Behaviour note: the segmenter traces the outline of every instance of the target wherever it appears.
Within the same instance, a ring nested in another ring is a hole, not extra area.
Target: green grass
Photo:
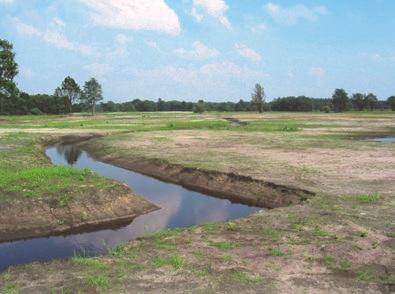
[[[371,272],[367,271],[359,271],[357,272],[356,273],[356,278],[361,281],[368,282],[374,280],[374,276]]]
[[[228,255],[224,255],[226,256],[222,256],[224,257],[222,258],[224,262],[229,263],[233,261],[234,260],[232,256]]]
[[[92,276],[88,276],[83,279],[85,284],[96,288],[97,289],[104,290],[109,288],[110,286],[109,279],[101,275],[90,275]]]
[[[260,231],[260,234],[267,238],[271,239],[273,241],[278,241],[280,238],[280,232],[278,230],[271,228],[265,228]]]
[[[8,271],[6,272],[4,272],[2,278],[0,278],[0,292],[1,290],[0,294],[14,294],[19,293],[19,291],[15,284],[11,282],[12,278],[13,278],[10,272]],[[1,288],[2,285],[3,287]],[[3,282],[3,285],[2,284]]]
[[[279,248],[272,248],[271,250],[270,248],[269,255],[277,257],[280,257],[285,255],[284,251],[283,253]]]
[[[327,255],[322,258],[322,261],[325,265],[326,266],[331,269],[334,269],[336,266],[336,259],[335,257],[330,255]]]
[[[99,176],[87,169],[83,170],[79,170],[64,166],[55,166],[50,163],[44,154],[40,135],[14,133],[0,136],[0,201],[11,201],[19,199],[32,199],[53,198],[57,200],[58,207],[66,207],[73,198],[73,196],[92,189],[114,189],[121,186],[120,185],[108,179]]]
[[[258,275],[254,275],[241,271],[236,271],[231,274],[232,279],[245,284],[254,284],[262,282],[264,280]]]
[[[84,257],[80,256],[74,256],[71,260],[73,263],[78,265],[93,269],[100,270],[104,270],[109,268],[110,267],[106,264],[95,258]]]
[[[312,232],[314,236],[322,237],[326,237],[330,235],[330,234],[322,229],[319,225],[315,225]]]
[[[361,204],[374,204],[380,201],[381,199],[381,195],[377,194],[361,194],[363,195],[359,195],[353,196],[353,197],[355,201]]]
[[[7,171],[0,169],[0,190],[6,193],[16,194],[28,198],[39,198],[50,194],[59,196],[59,207],[65,207],[70,200],[70,195],[63,194],[71,191],[74,186],[85,186],[89,182],[94,183],[97,188],[111,188],[115,184],[94,174],[89,170],[77,170],[70,167],[62,166],[45,166],[43,167],[36,167],[13,171]]]
[[[185,263],[185,262],[184,258],[178,255],[173,255],[169,257],[157,257],[153,259],[152,264],[156,267],[171,266],[176,270],[177,270],[183,267]]]

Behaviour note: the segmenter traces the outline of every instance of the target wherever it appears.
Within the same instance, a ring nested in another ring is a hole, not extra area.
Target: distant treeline
[[[166,101],[159,98],[157,101],[136,99],[132,101],[121,103],[116,103],[112,101],[106,102],[102,102],[98,107],[98,111],[107,112],[133,112],[176,111],[196,111],[197,105],[203,105],[203,111],[234,112],[253,112],[257,111],[256,105],[250,101],[246,101],[241,99],[237,102],[207,102],[199,99],[198,103],[174,100]],[[280,97],[264,104],[264,111],[277,111],[300,112],[324,111],[323,112],[337,111],[332,98],[314,98],[303,96],[294,97]],[[365,105],[361,106],[361,103],[351,100],[347,102],[347,110],[354,110],[356,111],[381,109],[379,110],[391,109],[391,101],[385,101],[377,100],[372,103],[367,101]],[[83,110],[83,107],[79,106],[73,110],[76,111]]]
[[[189,111],[200,112],[207,111],[230,112],[242,112],[257,111],[256,105],[250,101],[240,100],[237,102],[208,102],[201,100],[197,102],[190,102],[174,100],[166,101],[160,98],[156,101],[136,99],[128,102],[116,103],[112,101],[97,103],[97,112],[144,112],[167,111]],[[44,94],[30,95],[26,93],[22,93],[16,98],[11,99],[0,94],[0,114],[62,114],[72,112],[76,113],[90,111],[90,106],[83,103],[74,103],[69,109],[69,100],[65,97]],[[348,99],[345,105],[346,108],[341,110],[336,107],[332,98],[313,98],[302,96],[297,97],[291,96],[287,97],[278,98],[264,104],[264,111],[312,112],[313,111],[321,111],[325,112],[353,110],[357,111],[381,109],[380,110],[395,108],[391,103],[392,100],[384,101],[376,100],[372,101],[368,100],[364,103],[363,98],[358,100]]]

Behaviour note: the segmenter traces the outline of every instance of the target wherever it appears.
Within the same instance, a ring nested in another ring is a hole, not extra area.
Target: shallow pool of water
[[[197,224],[221,222],[246,216],[261,209],[259,208],[231,202],[230,201],[191,191],[177,185],[163,182],[141,174],[100,162],[93,159],[85,152],[71,145],[61,145],[47,149],[46,154],[55,165],[69,165],[79,169],[89,168],[99,174],[127,184],[134,192],[162,208],[161,209],[138,217],[131,223],[124,227],[116,229],[102,229],[92,232],[69,235],[18,241],[0,244],[0,271],[5,269],[11,265],[23,264],[38,261],[45,261],[62,258],[67,258],[77,254],[92,256],[104,254],[113,246],[140,237],[149,232],[161,229],[193,226]]]
[[[390,137],[379,137],[367,139],[370,141],[376,142],[389,143],[395,143],[395,137],[394,137],[388,136]]]

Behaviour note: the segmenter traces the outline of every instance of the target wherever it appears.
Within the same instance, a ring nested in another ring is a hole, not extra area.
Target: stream
[[[243,217],[262,209],[242,204],[234,203],[227,200],[188,190],[181,186],[160,181],[156,179],[131,171],[98,161],[89,156],[87,152],[83,151],[72,145],[58,145],[46,149],[46,154],[54,165],[67,165],[79,169],[88,168],[101,175],[127,184],[136,194],[157,205],[162,209],[135,218],[133,222],[126,226],[116,229],[100,229],[96,231],[83,233],[32,239],[5,243],[0,244],[0,271],[5,270],[9,266],[34,262],[69,258],[77,254],[85,256],[96,256],[106,254],[110,248],[122,243],[141,237],[150,232],[162,229],[188,227],[199,224],[222,222]]]

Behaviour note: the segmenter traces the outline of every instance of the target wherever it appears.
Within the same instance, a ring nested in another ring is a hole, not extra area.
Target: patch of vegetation
[[[379,194],[360,194],[362,195],[357,195],[352,197],[355,201],[361,204],[374,204],[380,201],[381,199],[381,195]]]
[[[158,239],[170,237],[176,235],[181,232],[182,232],[182,229],[181,229],[175,228],[177,229],[167,229],[159,230],[147,233],[145,236],[145,238],[150,239]]]
[[[326,266],[331,269],[335,269],[336,267],[336,259],[335,257],[330,255],[327,255],[322,258],[322,261],[325,265]]]
[[[212,232],[218,229],[218,225],[216,224],[204,224],[200,225],[200,226],[203,231],[203,232],[208,233]]]
[[[234,271],[231,276],[232,278],[233,279],[239,282],[247,284],[254,284],[259,283],[263,281],[262,277],[258,275],[253,275],[249,273],[243,271],[237,270],[238,271]]]
[[[261,230],[260,229],[260,234],[267,238],[271,239],[273,241],[278,241],[280,238],[280,232],[278,230],[271,228],[266,228]]]
[[[96,258],[85,257],[79,256],[75,256],[70,260],[75,264],[80,265],[85,267],[94,269],[99,270],[103,270],[108,269],[108,265],[102,262]]]
[[[119,245],[115,246],[109,250],[109,254],[114,257],[118,257],[118,258],[126,255],[127,254],[126,245],[124,244],[117,244]]]
[[[278,248],[271,248],[269,252],[270,255],[273,256],[280,257],[285,255],[285,253]]]
[[[209,245],[218,249],[222,251],[227,251],[232,250],[238,247],[239,247],[239,245],[234,243],[228,242],[219,242],[209,241]]]
[[[102,290],[108,289],[110,286],[110,284],[109,279],[101,275],[90,275],[92,276],[88,276],[83,279],[84,283],[97,289]]]
[[[230,222],[225,223],[225,226],[226,230],[231,231],[237,231],[239,229],[238,225],[234,222],[230,221]]]
[[[10,272],[8,271],[2,275],[2,279],[0,281],[3,282],[3,287],[0,283],[0,288],[1,294],[14,294],[19,293],[19,291],[17,287],[14,283],[11,282],[12,278],[12,276]],[[2,287],[1,289],[1,285]]]
[[[169,240],[158,239],[154,241],[154,245],[157,249],[172,250],[176,250],[176,246],[174,242],[169,241]]]
[[[173,256],[162,258],[164,257],[157,257],[153,259],[152,264],[156,267],[171,266],[176,270],[177,270],[183,267],[185,263],[185,261],[183,257],[178,255],[171,255]]]
[[[319,225],[315,225],[312,232],[314,236],[322,237],[326,237],[330,235],[330,234],[322,229]]]
[[[230,263],[231,262],[234,260],[232,256],[228,255],[224,255],[226,256],[222,256],[224,257],[222,258],[224,262]]]
[[[356,278],[361,281],[368,282],[374,280],[375,277],[374,276],[370,271],[359,271],[357,272],[356,273]]]

